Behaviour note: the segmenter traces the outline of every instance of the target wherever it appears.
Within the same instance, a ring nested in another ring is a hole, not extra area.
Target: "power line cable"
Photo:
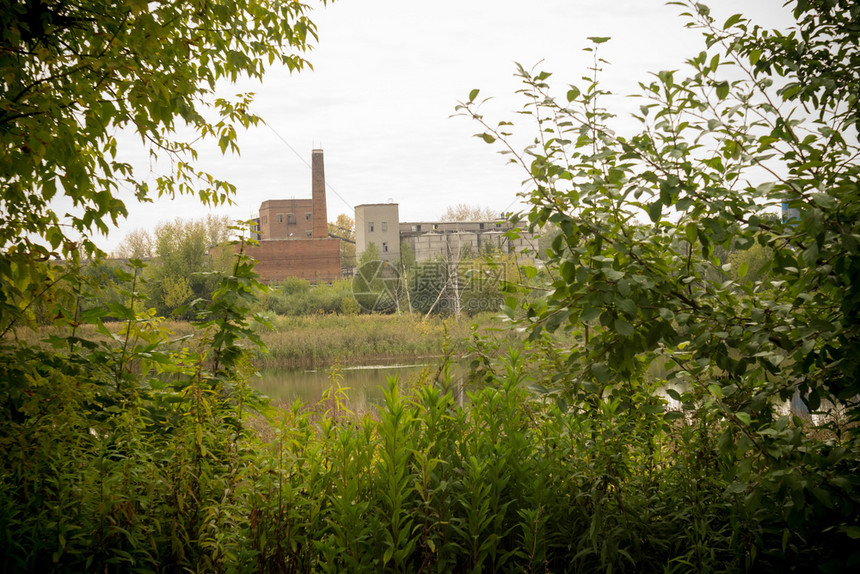
[[[261,121],[270,129],[272,133],[286,145],[300,161],[305,164],[308,169],[312,169],[311,164],[272,126],[264,120]],[[353,206],[342,196],[336,191],[326,177],[326,187],[351,210],[354,210]],[[254,110],[251,112],[257,114]]]

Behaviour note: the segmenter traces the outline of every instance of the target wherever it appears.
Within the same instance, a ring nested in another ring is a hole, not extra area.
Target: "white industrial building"
[[[518,237],[510,238],[505,235],[514,227],[512,223],[504,219],[480,221],[437,221],[399,222],[399,204],[393,203],[359,205],[355,207],[356,257],[360,258],[371,242],[375,245],[382,261],[399,262],[401,257],[401,244],[406,244],[418,262],[439,258],[458,258],[467,254],[475,256],[492,251],[496,253],[521,254],[528,250],[526,257],[532,259],[537,248],[537,241],[529,231],[518,231]]]

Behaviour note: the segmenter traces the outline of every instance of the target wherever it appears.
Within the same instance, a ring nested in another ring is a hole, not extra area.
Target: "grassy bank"
[[[348,364],[371,364],[394,360],[402,360],[440,356],[449,351],[458,354],[465,353],[474,323],[482,333],[492,332],[496,336],[502,336],[502,332],[495,332],[501,325],[493,315],[488,314],[460,322],[435,318],[422,321],[405,316],[387,315],[315,315],[300,317],[270,316],[274,330],[265,330],[260,333],[269,353],[255,352],[255,364],[259,367],[325,367],[335,363]]]
[[[294,317],[271,314],[266,316],[273,328],[255,327],[269,351],[253,350],[253,361],[257,368],[323,368],[336,364],[363,365],[397,361],[440,357],[449,352],[455,356],[466,353],[474,324],[480,333],[495,338],[502,338],[508,335],[496,315],[488,313],[458,322],[452,319],[431,318],[425,321],[405,315],[348,315],[322,314]],[[198,335],[190,322],[158,319],[151,326],[166,330],[172,339],[181,339],[183,345],[192,345],[185,337]],[[51,326],[32,332],[21,333],[21,337],[33,344],[50,336],[68,336],[68,329]],[[78,328],[76,336],[95,341],[108,339],[89,324]],[[124,323],[114,322],[106,325],[113,332],[120,332]]]

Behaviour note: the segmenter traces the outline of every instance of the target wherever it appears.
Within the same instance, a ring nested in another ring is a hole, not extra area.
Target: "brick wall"
[[[340,248],[338,239],[323,238],[321,239],[275,240],[262,240],[259,245],[247,249],[248,255],[257,260],[256,270],[263,282],[281,281],[291,277],[306,279],[312,282],[330,282],[340,278]]]
[[[324,161],[323,150],[315,148],[312,152],[312,188],[313,234],[314,238],[328,238],[328,229],[326,199],[326,191],[324,169]]]
[[[262,203],[259,211],[260,231],[263,239],[307,238],[309,233],[312,233],[314,224],[313,219],[313,199],[282,199],[280,200],[267,200]]]

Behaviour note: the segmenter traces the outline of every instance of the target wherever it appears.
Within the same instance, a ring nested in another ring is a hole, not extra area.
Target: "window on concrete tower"
[[[383,232],[387,232],[387,222],[384,222],[384,220],[381,224],[381,231]]]
[[[369,232],[374,232],[374,224],[373,222],[369,222],[368,224],[369,228]]]
[[[386,242],[382,242],[382,251],[384,252],[388,252],[388,243]]]

